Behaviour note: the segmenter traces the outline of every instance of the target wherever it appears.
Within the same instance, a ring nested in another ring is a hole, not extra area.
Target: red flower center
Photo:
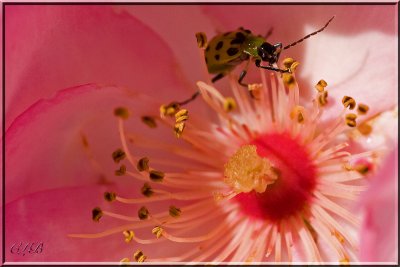
[[[268,186],[265,192],[259,193],[252,191],[248,193],[240,193],[234,199],[240,203],[242,212],[250,216],[263,219],[268,219],[273,221],[277,221],[303,210],[304,207],[311,202],[312,194],[316,184],[316,169],[306,149],[288,134],[265,134],[252,141],[251,144],[256,146],[258,155],[266,158],[271,161],[273,165],[277,170],[279,175],[277,181],[273,184]]]

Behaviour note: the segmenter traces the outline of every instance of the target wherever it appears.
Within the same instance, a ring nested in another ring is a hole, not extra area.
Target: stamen
[[[176,218],[180,216],[181,214],[181,209],[178,208],[172,205],[169,208],[169,215],[172,217]]]
[[[301,106],[295,106],[292,110],[290,114],[290,118],[293,120],[294,119],[296,119],[298,123],[304,123],[305,118],[304,117],[304,112],[305,108]]]
[[[138,211],[138,216],[140,220],[145,220],[149,217],[149,213],[148,209],[144,206],[142,206]]]
[[[134,231],[130,230],[126,230],[122,232],[124,233],[123,234],[125,238],[125,242],[127,243],[131,242],[134,237],[135,236]]]
[[[144,254],[141,250],[137,250],[134,254],[133,257],[136,261],[140,263],[145,261],[147,257]]]
[[[291,73],[283,73],[282,76],[283,83],[286,84],[284,85],[290,89],[294,88],[296,85],[296,81],[294,77]]]
[[[92,220],[96,222],[100,222],[99,221],[103,214],[101,209],[98,207],[97,207],[93,209],[92,212]]]
[[[125,165],[121,165],[119,169],[115,171],[115,175],[117,176],[121,176],[125,175],[126,171],[126,167]]]
[[[358,105],[357,112],[358,110],[358,114],[363,115],[364,115],[368,112],[369,108],[369,106],[365,104],[359,103]]]
[[[358,131],[363,135],[369,135],[372,131],[373,128],[372,127],[369,123],[368,121],[365,121],[361,123],[357,128]]]
[[[112,157],[115,163],[119,163],[121,160],[125,159],[126,155],[125,153],[122,149],[118,149],[112,153]]]
[[[181,123],[176,123],[174,126],[174,131],[177,138],[180,138],[182,134],[185,127],[185,122],[179,122]]]
[[[154,117],[148,116],[142,116],[141,118],[142,122],[148,126],[148,127],[152,128],[156,128],[157,126],[157,124]]]
[[[157,237],[157,239],[161,237],[164,231],[164,229],[159,226],[157,226],[152,229],[152,233]]]
[[[340,260],[340,265],[351,265],[349,263],[349,259],[348,258],[344,258]]]
[[[123,265],[129,265],[130,261],[129,258],[124,258],[120,260],[120,263]]]
[[[260,100],[261,98],[263,86],[262,84],[258,84],[254,83],[255,84],[250,84],[248,85],[248,89],[250,94],[253,99]]]
[[[324,106],[329,102],[327,101],[328,95],[328,91],[323,91],[319,93],[318,96],[318,103],[321,105],[319,106]]]
[[[105,192],[104,195],[104,199],[109,202],[115,201],[116,197],[116,193],[112,192]]]
[[[179,109],[180,108],[179,104],[175,103],[172,103],[168,105],[161,105],[160,108],[160,114],[161,118],[164,118],[166,116],[171,116],[175,115],[175,114]]]
[[[152,170],[149,172],[149,176],[152,181],[157,182],[162,182],[164,178],[165,174],[163,172],[154,170]]]
[[[188,118],[188,111],[187,109],[183,109],[181,110],[175,114],[176,123],[182,122],[187,120]]]
[[[277,178],[276,174],[273,170],[271,163],[266,158],[262,158],[257,154],[255,145],[245,145],[236,151],[225,165],[225,169],[224,174],[225,178],[224,180],[228,185],[232,187],[235,192],[249,192],[253,190],[259,193],[261,193],[265,191],[268,185],[274,183]]]
[[[353,113],[348,113],[350,114],[346,114],[345,118],[346,120],[346,124],[350,127],[355,127],[356,125],[356,121],[357,115]]]
[[[204,49],[207,45],[207,37],[205,33],[203,32],[198,32],[197,34],[196,32],[196,37],[198,46],[199,48]]]
[[[130,114],[129,110],[123,107],[119,107],[115,109],[114,110],[114,115],[118,117],[120,117],[120,118],[125,120],[129,118]]]
[[[141,189],[141,193],[145,196],[147,197],[151,197],[154,193],[151,187],[148,183],[145,183]]]
[[[352,97],[348,96],[344,96],[342,100],[342,103],[346,109],[347,108],[349,107],[350,110],[353,110],[355,108],[356,104],[355,100]]]
[[[325,80],[321,79],[315,86],[315,87],[317,90],[317,91],[321,93],[321,92],[326,91],[323,89],[328,86],[327,82]]]
[[[142,158],[138,161],[137,166],[137,170],[140,172],[144,171],[148,171],[149,169],[149,158],[145,157],[143,158]]]
[[[223,104],[224,108],[224,109],[226,112],[230,112],[235,109],[236,109],[237,106],[235,100],[233,98],[229,97],[225,98],[225,100]]]

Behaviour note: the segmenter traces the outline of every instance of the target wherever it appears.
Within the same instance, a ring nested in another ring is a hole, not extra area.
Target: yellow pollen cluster
[[[236,151],[225,165],[225,172],[224,170],[225,181],[236,193],[247,192],[254,190],[259,193],[264,192],[269,184],[273,184],[276,180],[277,176],[270,162],[265,158],[259,156],[256,151],[256,146],[252,145],[245,145]]]
[[[282,76],[283,83],[290,89],[294,88],[296,85],[296,81],[292,73],[294,73],[296,69],[300,63],[291,58],[285,58],[283,61],[283,65],[285,68],[290,70],[290,72],[288,73],[283,73]]]

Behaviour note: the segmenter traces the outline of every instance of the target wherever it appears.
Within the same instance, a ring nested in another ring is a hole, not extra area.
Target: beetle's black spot
[[[225,36],[226,36],[230,34],[232,32],[227,32],[222,35]]]
[[[233,47],[229,48],[227,51],[227,53],[229,56],[233,56],[239,52],[239,49],[237,48],[231,48]]]
[[[206,65],[208,62],[208,60],[206,56],[205,59]]]
[[[215,49],[218,50],[222,48],[223,46],[223,41],[219,41],[216,46]]]
[[[229,43],[232,45],[237,44],[241,44],[245,41],[237,38],[236,38],[234,39]]]
[[[220,59],[220,55],[218,54],[217,54],[214,56],[217,61]]]
[[[235,39],[241,40],[243,43],[244,41],[246,38],[246,37],[242,32],[237,32],[236,34],[236,38]]]

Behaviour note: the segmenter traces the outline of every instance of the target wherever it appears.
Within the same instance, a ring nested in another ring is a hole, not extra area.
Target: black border
[[[1,205],[2,209],[2,252],[1,265],[5,266],[5,196],[5,171],[6,167],[5,154],[5,131],[6,133],[5,124],[6,119],[5,116],[5,39],[5,7],[15,5],[138,5],[149,6],[156,5],[160,6],[179,5],[185,6],[196,5],[294,5],[292,6],[301,5],[361,5],[365,6],[372,5],[398,5],[398,15],[400,12],[400,7],[399,2],[321,2],[286,2],[282,3],[276,2],[270,2],[266,3],[258,2],[185,2],[110,2],[2,2],[2,71],[2,168],[2,201]],[[58,266],[68,266],[68,261],[63,264],[59,264]],[[399,41],[400,31],[398,27],[398,39]],[[400,61],[400,55],[398,52],[398,64]],[[80,265],[85,265],[85,262],[81,262]],[[40,266],[40,262],[34,265]],[[104,263],[100,265],[107,266]],[[400,128],[398,124],[398,131]],[[30,264],[23,264],[28,266]],[[203,264],[197,264],[201,266]]]

